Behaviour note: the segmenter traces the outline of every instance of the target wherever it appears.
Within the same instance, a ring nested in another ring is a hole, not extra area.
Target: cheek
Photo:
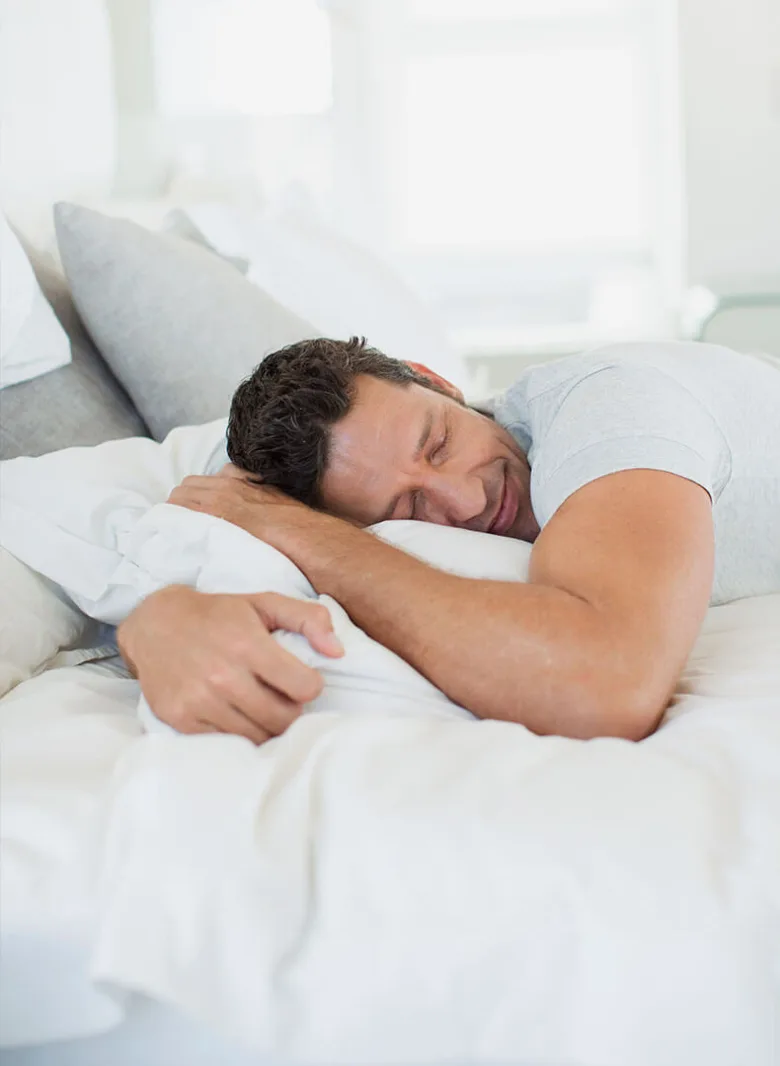
[[[510,453],[507,443],[492,424],[484,425],[481,421],[476,425],[467,423],[461,426],[456,438],[454,454],[462,459],[464,469],[473,470],[504,458]]]

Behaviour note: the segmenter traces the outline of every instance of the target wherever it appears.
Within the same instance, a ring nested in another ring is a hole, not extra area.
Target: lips
[[[508,530],[516,518],[519,503],[516,489],[510,479],[505,474],[503,492],[497,513],[488,530],[491,534],[504,535]]]

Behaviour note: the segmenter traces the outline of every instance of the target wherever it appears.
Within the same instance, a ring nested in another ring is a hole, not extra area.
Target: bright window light
[[[335,130],[335,159],[342,159],[341,182],[351,190],[340,209],[355,233],[367,232],[437,309],[461,343],[496,349],[544,330],[580,331],[581,337],[656,336],[670,320],[665,312],[679,279],[680,168],[674,83],[674,41],[668,30],[671,0],[330,0],[340,44],[340,63],[349,55],[352,63],[339,83],[338,101],[356,96],[360,104],[344,114]],[[362,230],[351,223],[357,204]]]
[[[587,15],[626,7],[627,0],[407,0],[407,10],[409,15],[418,20],[443,21],[462,19],[513,19],[531,17],[555,18],[564,15],[570,16]]]
[[[617,48],[563,48],[514,54],[414,58],[408,65],[402,159],[400,221],[404,240],[416,246],[509,247],[526,250],[584,243],[635,245],[644,240],[648,222],[644,203],[634,65],[629,50]]]
[[[316,0],[153,0],[153,24],[156,80],[160,111],[168,117],[216,116],[229,114],[266,115],[318,114],[328,109],[331,103],[331,58],[329,20]]]

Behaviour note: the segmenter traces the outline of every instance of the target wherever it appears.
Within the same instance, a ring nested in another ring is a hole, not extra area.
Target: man
[[[680,343],[613,346],[532,368],[486,414],[465,406],[459,394],[439,377],[388,358],[356,339],[306,341],[269,356],[235,394],[228,432],[229,476],[187,478],[170,502],[222,516],[289,555],[320,592],[334,596],[369,634],[402,656],[453,699],[479,716],[517,721],[535,732],[585,738],[608,734],[638,740],[654,730],[663,714],[710,603],[780,590],[780,375],[772,365],[715,346]],[[262,740],[285,729],[317,690],[316,676],[292,675],[270,648],[269,631],[276,627],[298,629],[324,651],[329,625],[321,610],[297,602],[208,595],[171,587],[149,597],[120,628],[119,640],[157,714],[181,729],[226,729]],[[378,540],[361,527],[386,519],[412,519],[458,526],[534,542],[528,584],[465,580],[436,570]]]

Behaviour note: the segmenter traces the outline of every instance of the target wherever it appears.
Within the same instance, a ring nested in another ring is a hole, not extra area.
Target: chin
[[[504,535],[511,538],[533,543],[538,537],[540,530],[539,526],[529,505],[524,506],[522,500],[514,521]]]
[[[518,456],[513,458],[506,466],[506,476],[511,479],[517,492],[519,503],[517,513],[512,523],[503,536],[528,542],[533,544],[539,533],[539,527],[531,508],[529,498],[530,488],[529,467],[518,460]]]
[[[512,538],[524,541],[528,543],[534,543],[540,533],[540,529],[534,517],[532,515],[528,517],[518,516],[518,517],[508,531],[506,535]]]

